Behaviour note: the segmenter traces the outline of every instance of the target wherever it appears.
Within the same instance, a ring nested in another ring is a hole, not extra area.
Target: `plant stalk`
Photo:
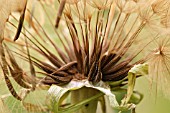
[[[84,87],[78,90],[75,90],[71,92],[71,103],[74,104],[75,104],[81,101],[89,98],[97,94],[98,93],[100,92],[96,90],[91,88]],[[91,101],[85,105],[80,109],[74,112],[75,113],[96,113],[97,106],[98,102],[98,100],[95,100]]]

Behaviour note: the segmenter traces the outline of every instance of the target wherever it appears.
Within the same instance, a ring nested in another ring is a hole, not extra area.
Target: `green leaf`
[[[142,76],[147,75],[148,75],[148,64],[144,63],[144,64],[133,65],[135,66],[129,70],[128,75],[131,74],[135,74],[136,76],[140,75],[144,75]]]
[[[136,76],[142,75],[143,76],[148,74],[148,65],[146,64],[137,64],[139,65],[135,65],[133,68],[132,67],[130,71],[129,69],[128,76],[128,84],[127,97],[125,103],[129,103],[128,102],[130,99],[133,93],[136,79]]]
[[[140,64],[136,65],[132,68],[129,70],[128,75],[128,85],[127,94],[126,96],[122,101],[121,105],[122,109],[126,108],[130,110],[130,109],[134,109],[136,105],[132,103],[128,104],[130,103],[128,103],[132,96],[134,92],[134,88],[137,75],[138,76],[143,76],[148,74],[148,64]]]

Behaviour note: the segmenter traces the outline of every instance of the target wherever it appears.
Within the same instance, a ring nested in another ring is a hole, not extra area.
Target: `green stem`
[[[71,92],[71,100],[72,104],[75,104],[81,101],[89,98],[99,93],[100,92],[96,90],[91,88],[84,87],[78,90],[76,90]],[[97,99],[93,101],[91,101],[83,106],[80,110],[75,111],[74,113],[96,113],[97,105],[98,101]]]

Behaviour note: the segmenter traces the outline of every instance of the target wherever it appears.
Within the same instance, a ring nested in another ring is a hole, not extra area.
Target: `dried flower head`
[[[56,85],[61,87],[74,81],[87,81],[93,84],[96,84],[102,82],[109,84],[111,88],[118,87],[120,88],[126,84],[131,85],[131,83],[127,82],[131,75],[128,79],[128,73],[136,73],[135,77],[139,77],[143,74],[141,73],[130,71],[135,65],[135,68],[140,69],[137,65],[140,64],[148,63],[149,67],[149,74],[153,80],[167,85],[169,80],[169,49],[169,39],[160,37],[162,31],[165,27],[162,24],[168,28],[168,22],[166,21],[169,17],[167,12],[169,8],[167,7],[163,10],[159,8],[164,4],[161,0],[80,0],[60,0],[58,10],[43,3],[42,0],[37,1],[42,7],[41,11],[46,15],[44,20],[49,20],[45,25],[41,25],[40,20],[38,20],[39,14],[33,14],[31,9],[27,8],[27,12],[30,16],[32,20],[30,23],[28,20],[29,27],[25,24],[17,28],[15,22],[23,23],[12,15],[13,20],[8,19],[7,23],[18,30],[14,40],[18,39],[14,44],[10,38],[5,38],[4,44],[1,42],[1,65],[6,83],[11,93],[16,99],[20,100],[25,108],[29,111],[46,111],[51,110],[49,106],[45,106],[40,102],[32,103],[28,100],[24,99],[28,96],[42,88],[42,86],[49,86]],[[154,41],[158,41],[159,45],[159,48],[144,55],[146,48]],[[20,95],[14,88],[10,80],[14,80],[19,85],[28,90],[22,91]],[[21,61],[26,62],[29,68],[22,68],[17,60],[17,55]],[[34,31],[34,33],[30,32],[31,27]],[[131,93],[128,89],[128,95],[131,95]],[[126,104],[129,100],[129,96],[125,103]],[[53,0],[49,3],[55,3]],[[20,31],[22,27],[24,31]],[[10,79],[9,78],[11,74],[12,78]],[[16,48],[14,50],[10,47]],[[133,82],[135,79],[131,78]],[[53,15],[56,15],[55,19]],[[3,19],[2,23],[5,23]],[[163,14],[159,12],[164,12]]]

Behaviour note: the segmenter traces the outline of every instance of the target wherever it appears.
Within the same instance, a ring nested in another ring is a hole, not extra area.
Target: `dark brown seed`
[[[57,16],[56,23],[55,27],[58,28],[59,22],[63,11],[65,6],[66,0],[61,0],[60,6],[59,7]]]
[[[20,20],[19,18],[19,23],[17,28],[17,32],[14,38],[14,42],[15,41],[19,38],[22,28],[24,20],[25,14],[27,3],[26,4],[23,11],[21,13]]]

